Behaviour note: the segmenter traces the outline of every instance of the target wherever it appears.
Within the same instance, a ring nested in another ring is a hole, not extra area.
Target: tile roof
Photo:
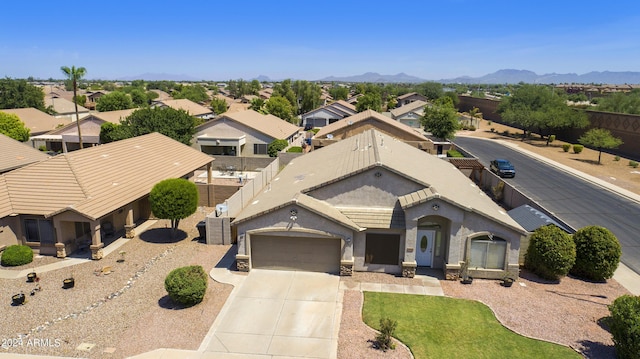
[[[112,123],[116,124],[120,124],[120,122],[129,116],[135,111],[139,108],[134,108],[130,109],[112,111],[98,112],[94,112],[89,115],[101,120]]]
[[[49,98],[45,100],[45,106],[47,107],[51,106],[57,114],[63,115],[67,114],[71,114],[75,115],[75,106],[73,102],[67,99],[63,98]],[[78,105],[78,113],[88,113],[90,110],[82,106]]]
[[[35,108],[20,108],[18,109],[6,109],[0,110],[3,112],[17,115],[27,128],[29,128],[32,135],[42,134],[53,130],[57,128],[71,123],[71,119],[57,118]]]
[[[524,229],[460,171],[447,162],[376,130],[369,130],[362,133],[306,154],[290,162],[266,188],[262,190],[236,218],[234,223],[240,223],[291,203],[299,203],[299,198],[310,197],[307,193],[356,174],[377,167],[384,168],[423,186],[424,189],[399,197],[399,202],[405,208],[419,204],[431,198],[438,198],[465,210],[475,212],[524,233]],[[355,213],[334,208],[324,201],[312,199],[322,204],[316,205],[318,209],[323,209],[326,216],[327,207],[340,214],[340,221],[367,224],[372,221],[393,220],[393,213],[381,216],[364,218]]]
[[[177,99],[173,100],[168,100],[158,101],[167,106],[179,110],[184,110],[192,116],[199,116],[207,114],[212,114],[213,112],[211,109],[207,108],[187,99]]]
[[[0,147],[2,150],[2,154],[0,157],[0,173],[6,172],[36,162],[45,160],[50,157],[45,153],[34,148],[24,143],[15,140],[0,133]]]
[[[300,131],[300,128],[284,120],[270,114],[266,115],[261,114],[253,110],[244,110],[246,111],[233,112],[231,113],[227,112],[195,128],[197,133],[199,129],[207,127],[224,118],[232,120],[265,134],[274,139],[286,139]]]
[[[421,114],[423,109],[427,104],[427,102],[419,100],[418,100],[406,105],[393,109],[390,111],[393,117],[396,118],[407,113],[412,112],[420,113]]]
[[[420,132],[413,128],[398,121],[394,120],[375,111],[371,110],[367,110],[342,119],[321,128],[314,137],[318,139],[322,138],[326,138],[327,135],[344,130],[348,127],[353,126],[357,126],[361,123],[368,121],[378,122],[378,123],[387,125],[397,129],[408,135],[406,136],[413,138],[417,141],[425,141],[426,137]]]
[[[146,135],[58,155],[47,160],[15,170],[0,176],[0,194],[8,192],[9,204],[0,200],[0,218],[13,213],[50,216],[68,210],[72,210],[92,219],[97,219],[149,193],[154,184],[164,179],[181,177],[213,161],[211,157],[158,133],[152,133]]]

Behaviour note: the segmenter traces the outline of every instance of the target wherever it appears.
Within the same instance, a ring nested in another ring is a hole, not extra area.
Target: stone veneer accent
[[[56,257],[59,258],[64,258],[67,256],[66,251],[66,247],[64,243],[55,243],[56,251]]]
[[[103,258],[103,249],[104,245],[105,244],[101,243],[97,245],[91,245],[90,247],[92,254],[92,259],[95,260],[99,260]]]
[[[414,260],[414,262],[402,262],[402,276],[407,278],[411,278],[415,277],[415,276],[417,264]]]
[[[249,260],[249,256],[243,255],[236,255],[236,266],[238,271],[247,272],[251,271],[250,270]]]
[[[352,276],[353,274],[353,269],[354,261],[352,260],[342,260],[340,264],[340,276]]]
[[[124,226],[125,230],[125,237],[131,239],[135,237],[135,224],[131,224],[133,225],[126,225]]]

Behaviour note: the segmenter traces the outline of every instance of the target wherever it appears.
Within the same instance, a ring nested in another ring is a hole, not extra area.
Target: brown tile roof
[[[155,183],[165,179],[181,177],[211,162],[212,158],[190,147],[157,133],[146,135],[58,155],[47,160],[15,170],[0,176],[0,193],[8,193],[10,206],[0,203],[0,218],[13,213],[20,214],[31,214],[49,216],[69,210],[77,212],[91,219],[97,219],[127,204],[148,194]]]
[[[417,100],[411,103],[391,110],[390,113],[392,114],[393,118],[396,118],[403,115],[408,113],[411,112],[421,113],[424,108],[427,104],[427,102],[419,100]]]
[[[24,143],[15,140],[0,133],[0,147],[2,150],[2,154],[0,157],[0,173],[6,172],[36,162],[45,160],[50,157],[45,153],[38,150]]]
[[[178,99],[176,100],[165,100],[160,102],[166,106],[179,110],[184,110],[188,112],[192,116],[199,116],[207,114],[212,114],[213,112],[211,109],[207,108],[187,99]]]
[[[45,100],[45,106],[47,107],[51,106],[57,114],[63,115],[67,114],[71,114],[75,115],[75,106],[73,102],[67,99],[63,98],[49,98]],[[88,113],[90,110],[82,106],[78,105],[78,113]]]
[[[29,128],[32,136],[35,135],[42,134],[71,123],[71,119],[57,118],[39,110],[34,108],[20,108],[18,109],[3,109],[2,112],[14,114],[18,116],[28,129]]]
[[[377,122],[384,125],[390,126],[406,134],[409,138],[413,138],[417,141],[423,141],[427,139],[420,132],[413,128],[398,121],[394,120],[375,111],[371,110],[366,110],[355,115],[347,117],[321,128],[314,137],[318,139],[325,138],[329,134],[333,134],[342,131],[351,126],[357,126],[361,123],[367,121]]]
[[[439,198],[465,210],[472,211],[525,233],[524,229],[517,223],[463,173],[447,162],[376,130],[369,130],[326,147],[308,153],[290,162],[266,188],[262,190],[236,218],[234,223],[239,223],[264,214],[292,203],[299,204],[301,198],[308,197],[307,202],[319,202],[317,209],[325,207],[341,214],[336,217],[343,223],[354,223],[359,220],[364,224],[374,221],[380,223],[385,220],[394,221],[393,213],[365,218],[350,212],[340,212],[341,208],[334,208],[326,202],[311,198],[312,190],[343,180],[367,170],[379,167],[390,171],[425,187],[419,191],[401,196],[398,201],[406,207],[414,205],[429,198]],[[344,213],[350,213],[352,220]]]
[[[274,139],[286,139],[300,131],[300,128],[284,120],[270,114],[264,115],[252,110],[244,110],[246,111],[234,112],[231,113],[227,112],[210,121],[204,123],[196,128],[196,132],[200,129],[215,123],[223,118],[226,118],[237,122],[269,136]]]
[[[133,109],[129,109],[113,111],[95,112],[90,115],[101,120],[112,123],[118,124],[129,116],[135,111],[139,109],[135,108]]]
[[[411,93],[407,93],[403,95],[398,96],[397,99],[399,100],[403,99],[416,95],[418,95],[418,93],[414,92],[409,92]]]

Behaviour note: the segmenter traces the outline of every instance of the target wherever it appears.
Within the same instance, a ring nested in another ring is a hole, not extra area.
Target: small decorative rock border
[[[133,276],[129,278],[126,284],[122,288],[87,306],[81,310],[56,318],[51,321],[47,321],[40,325],[31,329],[27,333],[18,335],[23,338],[28,338],[31,334],[39,333],[58,322],[69,319],[74,319],[89,312],[94,309],[99,307],[103,304],[122,295],[133,286],[137,279],[138,279],[148,271],[157,262],[173,252],[178,246],[176,245],[168,248],[163,252],[147,261],[142,269],[138,270]]]

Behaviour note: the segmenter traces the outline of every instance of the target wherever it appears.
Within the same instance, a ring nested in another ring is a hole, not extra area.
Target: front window
[[[55,244],[55,235],[53,226],[51,220],[37,219],[25,219],[24,221],[26,242],[33,242],[43,244]]]
[[[487,236],[484,236],[471,239],[471,259],[469,267],[471,268],[486,269],[504,269],[505,266],[507,242],[503,239],[495,238],[491,239]]]
[[[399,261],[400,235],[394,234],[367,234],[366,238],[365,259],[365,263],[368,264],[397,265]]]

